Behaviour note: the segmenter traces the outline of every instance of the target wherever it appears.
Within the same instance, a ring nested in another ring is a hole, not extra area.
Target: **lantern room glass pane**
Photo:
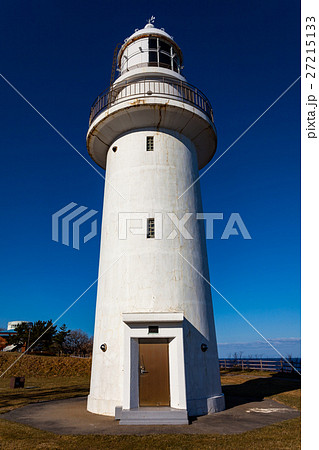
[[[149,49],[157,49],[157,38],[149,38]]]
[[[167,43],[161,40],[159,42],[160,50],[166,52],[170,54],[170,50],[171,46]]]
[[[150,50],[149,53],[149,62],[153,63],[157,63],[157,54],[158,54],[156,50]]]
[[[161,66],[168,66],[166,67],[171,68],[171,58],[170,56],[160,52],[159,57],[159,61]]]
[[[177,56],[175,47],[169,43],[159,38],[153,37],[149,37],[148,40],[149,47],[148,58],[148,66],[158,66],[173,70],[178,73],[180,69],[180,64],[179,57]]]

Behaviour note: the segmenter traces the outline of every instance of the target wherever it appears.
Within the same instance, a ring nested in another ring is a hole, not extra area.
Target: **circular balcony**
[[[109,89],[101,93],[94,102],[91,108],[89,123],[90,126],[94,119],[103,111],[128,100],[133,99],[148,98],[152,97],[166,99],[174,99],[195,107],[204,113],[214,126],[213,111],[211,106],[207,98],[200,90],[188,83],[183,81],[177,80],[176,81],[166,77],[153,79],[149,77],[144,79],[130,80],[116,84]]]
[[[217,137],[212,108],[208,100],[201,91],[184,81],[168,77],[154,77],[150,76],[127,80],[113,84],[111,88],[99,95],[91,108],[87,138],[87,145],[88,151],[93,160],[103,168],[106,168],[106,155],[112,143],[120,135],[131,130],[145,128],[167,129],[181,133],[193,142],[197,150],[199,169],[203,168],[211,159],[216,151]]]

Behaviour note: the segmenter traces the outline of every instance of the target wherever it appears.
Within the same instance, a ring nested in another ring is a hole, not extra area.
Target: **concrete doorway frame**
[[[185,373],[183,336],[183,323],[184,317],[182,312],[176,312],[174,313],[123,313],[122,318],[124,325],[124,354],[123,401],[122,410],[128,410],[139,407],[139,400],[139,339],[144,338],[165,338],[169,340],[169,367],[170,405],[171,408],[187,410],[186,396]],[[158,333],[149,333],[149,326],[158,326]]]

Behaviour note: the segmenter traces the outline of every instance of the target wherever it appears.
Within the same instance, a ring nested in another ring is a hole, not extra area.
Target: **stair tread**
[[[121,410],[120,423],[122,425],[142,425],[161,424],[165,425],[174,424],[188,424],[188,417],[187,410],[174,409],[169,407],[143,407],[139,408],[135,408],[128,410]]]

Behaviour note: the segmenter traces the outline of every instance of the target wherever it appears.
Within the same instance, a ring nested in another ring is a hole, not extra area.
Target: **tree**
[[[54,342],[53,345],[55,349],[58,352],[59,356],[61,352],[63,352],[65,341],[67,337],[70,333],[71,331],[67,329],[67,327],[64,323],[60,328],[60,329],[56,334],[53,339]]]
[[[53,326],[52,320],[47,321],[41,321],[39,320],[33,324],[31,331],[30,340],[30,345],[36,341],[37,341],[33,348],[38,350],[49,351],[53,343],[53,339],[56,333],[57,326]]]
[[[84,356],[89,355],[91,355],[93,350],[93,338],[91,335],[88,340],[86,345],[85,346],[83,350],[84,354]]]
[[[56,333],[56,326],[53,326],[52,320],[44,321],[39,320],[34,323],[32,327],[29,327],[28,323],[22,323],[18,325],[15,329],[16,333],[8,338],[8,344],[13,344],[19,346],[21,346],[25,344],[31,346],[33,350],[42,351],[49,351],[53,344],[53,339]]]
[[[21,346],[28,341],[29,329],[28,324],[26,323],[20,323],[15,329],[16,333],[9,336],[7,338],[8,345],[14,345]]]
[[[63,347],[67,353],[76,355],[80,356],[84,356],[92,352],[93,339],[88,336],[88,334],[79,329],[73,330],[66,336]]]

